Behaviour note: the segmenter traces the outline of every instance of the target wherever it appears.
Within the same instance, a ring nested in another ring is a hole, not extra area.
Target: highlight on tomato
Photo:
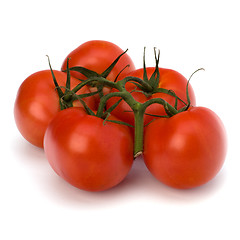
[[[112,116],[105,120],[95,116],[89,115],[82,109],[78,108],[68,108],[58,113],[53,119],[47,128],[44,140],[44,147],[47,159],[56,173],[70,184],[80,189],[90,191],[102,191],[113,187],[122,182],[127,175],[133,163],[133,141],[128,127],[117,123],[113,122],[116,118]]]
[[[14,113],[15,121],[19,131],[26,140],[32,144],[38,147],[43,147],[43,140],[46,128],[51,120],[60,110],[60,103],[65,104],[72,103],[70,98],[68,102],[61,98],[59,100],[59,95],[53,80],[53,76],[51,70],[44,70],[35,73],[26,78],[21,85],[18,91],[15,102],[14,109]],[[63,72],[57,70],[53,70],[53,73],[60,87],[61,86],[66,86],[67,78],[67,74]],[[85,103],[94,109],[96,104],[94,99],[91,97],[85,97]],[[85,86],[75,94],[89,94],[90,92],[87,86]],[[79,84],[79,80],[78,80],[73,77],[69,79],[71,82],[71,87],[75,87]],[[80,101],[75,101],[72,105],[81,106]],[[64,93],[66,89],[62,88],[57,89]]]
[[[185,111],[177,114],[169,118],[158,119],[149,124],[145,129],[144,144],[144,152],[143,154],[145,163],[150,172],[160,181],[165,184],[175,188],[184,189],[192,188],[200,186],[208,182],[216,176],[222,167],[225,159],[227,146],[226,141],[226,133],[223,124],[218,116],[214,112],[207,108],[201,107],[192,107]]]

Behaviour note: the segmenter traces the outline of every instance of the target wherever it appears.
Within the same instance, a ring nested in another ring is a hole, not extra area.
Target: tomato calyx
[[[182,103],[186,104],[183,100],[178,97],[173,90],[159,87],[160,86],[161,78],[159,69],[160,51],[155,48],[154,49],[155,63],[155,67],[154,71],[150,77],[149,79],[148,77],[147,70],[145,57],[146,47],[144,48],[143,59],[143,74],[142,78],[143,82],[139,83],[133,81],[129,81],[132,83],[136,86],[136,89],[132,91],[135,92],[140,92],[146,96],[148,98],[149,98],[154,94],[159,93],[163,93],[172,96],[176,99],[175,106],[176,109],[177,107],[177,101],[181,101]]]
[[[146,47],[144,47],[143,60],[143,74],[142,81],[141,83],[134,81],[132,81],[128,80],[133,84],[134,84],[138,90],[134,90],[137,92],[140,92],[144,94],[146,97],[150,97],[158,88],[160,79],[159,66],[158,68],[160,56],[160,50],[158,50],[158,54],[157,55],[156,48],[154,48],[155,63],[156,61],[155,69],[150,78],[148,78],[147,71],[145,56]]]
[[[147,107],[154,103],[158,103],[163,105],[166,113],[166,115],[157,115],[145,113],[147,115],[153,116],[159,118],[168,118],[180,113],[186,111],[190,108],[191,104],[191,100],[189,94],[189,85],[190,81],[194,74],[201,70],[205,70],[204,68],[200,68],[198,69],[192,73],[187,82],[186,88],[186,92],[187,102],[185,102],[176,95],[173,91],[169,90],[166,89],[165,93],[169,94],[175,97],[175,102],[174,107],[158,98],[150,100],[143,104],[148,105],[145,107]],[[180,101],[186,105],[178,110],[177,109],[178,101]]]
[[[157,55],[156,48],[154,48],[155,63],[156,63],[154,72],[153,73],[149,79],[148,80],[147,71],[145,57],[145,55],[146,47],[144,48],[143,61],[143,69],[144,71],[143,76],[143,80],[149,84],[151,86],[152,90],[150,93],[154,93],[158,88],[160,79],[159,65],[160,55],[160,50],[158,50],[158,54]]]
[[[62,110],[71,107],[73,107],[73,103],[75,100],[79,100],[86,110],[89,111],[88,107],[87,106],[83,100],[83,98],[89,97],[99,93],[101,91],[99,90],[93,92],[82,94],[77,94],[78,89],[72,89],[71,91],[71,77],[68,65],[69,63],[69,59],[67,62],[67,66],[66,75],[67,73],[66,80],[66,85],[64,86],[59,86],[59,85],[55,76],[51,65],[49,56],[47,55],[49,65],[52,76],[56,91],[57,91],[59,98],[60,109]],[[65,91],[61,90],[64,89]]]

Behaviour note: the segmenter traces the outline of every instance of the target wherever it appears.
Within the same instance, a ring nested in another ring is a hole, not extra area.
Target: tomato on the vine
[[[68,54],[62,64],[61,71],[52,70],[49,60],[50,70],[39,71],[29,76],[21,85],[18,91],[14,107],[14,115],[17,127],[24,138],[33,145],[44,148],[47,159],[54,171],[67,182],[80,189],[88,191],[104,191],[117,185],[125,179],[133,164],[133,159],[142,154],[146,165],[149,170],[159,181],[174,188],[185,189],[201,186],[215,177],[223,166],[227,149],[225,129],[219,117],[212,110],[202,107],[195,107],[196,103],[194,91],[187,79],[177,71],[159,67],[160,51],[154,50],[156,63],[156,67],[146,67],[145,60],[145,48],[143,68],[136,70],[132,59],[121,48],[111,42],[99,40],[92,40],[84,43]]]
[[[182,101],[178,100],[177,103],[177,109],[184,107],[187,101],[186,90],[188,80],[182,75],[176,71],[170,69],[160,68],[159,69],[160,76],[158,88],[163,88],[167,90],[170,90],[176,94]],[[167,93],[159,93],[161,92],[153,93],[144,93],[134,84],[129,81],[126,85],[126,90],[130,92],[136,101],[143,103],[153,98],[161,98],[168,102],[170,105],[174,106],[176,99],[175,97]],[[116,116],[123,121],[128,123],[134,126],[134,114],[131,109],[125,101],[121,101],[119,105],[114,109],[112,113]],[[150,115],[166,115],[165,109],[162,105],[158,104],[153,104],[148,107],[145,113],[144,120],[144,124],[148,123],[156,117]],[[129,76],[136,77],[143,79],[144,70],[145,69],[141,68],[127,74],[123,77]],[[188,86],[189,95],[191,102],[193,106],[196,104],[195,95],[193,90],[190,84]],[[117,97],[113,97],[109,99],[107,104],[109,108],[120,99]],[[156,69],[153,67],[147,67],[146,69],[148,80]],[[118,91],[113,89],[112,92]]]
[[[131,168],[133,161],[133,141],[128,127],[102,119],[91,115],[87,115],[83,109],[77,108],[68,108],[58,113],[51,122],[47,128],[44,140],[44,147],[47,158],[50,164],[56,173],[72,185],[83,190],[92,191],[101,191],[106,190],[120,183],[126,176]],[[116,118],[110,116],[107,120],[116,120]]]
[[[226,151],[226,136],[224,127],[219,117],[212,111],[203,107],[193,107],[188,110],[177,114],[169,118],[155,120],[146,127],[144,139],[144,160],[151,173],[159,180],[167,185],[176,188],[184,189],[196,187],[206,183],[216,176],[222,167],[225,159]]]
[[[45,131],[50,121],[60,109],[59,98],[53,79],[52,74],[50,70],[44,70],[35,73],[26,78],[21,85],[18,91],[14,107],[14,115],[17,127],[24,138],[28,141],[34,145],[39,147],[43,147],[43,139]],[[60,71],[54,70],[53,72],[60,87],[61,86],[66,86],[67,74]],[[91,96],[85,99],[87,105],[92,108],[95,108],[95,101]],[[77,92],[77,94],[82,94],[91,92],[85,85],[82,89]],[[71,77],[71,87],[75,87],[79,84],[79,80]],[[76,106],[80,106],[82,104],[78,101],[72,103]],[[63,88],[62,91],[66,91]]]

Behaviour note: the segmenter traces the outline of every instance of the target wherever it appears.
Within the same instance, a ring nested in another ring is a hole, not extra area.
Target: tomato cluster
[[[128,174],[137,156],[142,155],[145,163],[150,172],[161,182],[172,187],[183,189],[196,187],[206,183],[216,176],[222,167],[226,154],[226,135],[224,127],[219,117],[210,109],[196,106],[195,94],[188,80],[175,70],[159,68],[159,54],[155,51],[156,67],[146,67],[144,58],[143,68],[136,69],[129,55],[116,45],[106,41],[95,40],[84,43],[70,53],[64,60],[60,71],[53,70],[49,61],[50,69],[34,73],[25,80],[20,87],[15,101],[14,112],[16,124],[20,132],[27,141],[38,147],[44,148],[47,159],[54,171],[60,176],[75,187],[89,191],[103,191],[119,184]]]

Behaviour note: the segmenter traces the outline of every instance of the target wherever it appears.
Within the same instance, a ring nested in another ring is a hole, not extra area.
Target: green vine
[[[165,116],[151,115],[158,117],[171,117],[179,113],[188,109],[191,103],[188,91],[189,82],[194,73],[195,73],[203,68],[199,69],[193,73],[188,81],[186,88],[187,100],[187,104],[172,91],[167,89],[159,88],[159,82],[160,78],[159,67],[158,68],[160,52],[156,53],[156,49],[154,49],[156,65],[153,73],[148,80],[145,61],[145,48],[143,60],[144,70],[143,79],[129,76],[119,81],[115,81],[113,82],[106,79],[109,74],[121,57],[126,51],[119,55],[111,65],[101,74],[95,72],[79,66],[70,68],[69,69],[67,61],[67,79],[65,87],[60,87],[58,84],[51,67],[49,57],[48,58],[49,64],[52,74],[54,83],[59,96],[61,109],[64,109],[72,106],[72,102],[78,99],[84,106],[88,114],[104,119],[104,122],[109,121],[134,127],[126,123],[119,121],[108,120],[108,118],[111,113],[118,105],[121,101],[125,101],[133,111],[135,120],[134,129],[134,156],[136,157],[142,153],[143,149],[144,116],[147,108],[153,104],[159,104],[164,107],[166,114]],[[164,93],[174,97],[175,101],[174,107],[161,98],[153,98],[143,103],[141,103],[135,100],[131,93],[126,90],[125,86],[129,81],[136,86],[136,89],[140,89],[139,91],[149,96],[155,93]],[[99,107],[96,113],[95,113],[86,105],[82,98],[92,96],[99,93],[100,99]],[[86,80],[80,80],[79,84],[71,90],[70,87],[70,71],[76,71],[81,73],[88,78]],[[97,91],[88,94],[78,95],[77,92],[86,85],[97,87]],[[107,109],[106,106],[107,101],[113,97],[118,97],[120,98],[114,105]],[[105,95],[103,93],[103,87],[109,87],[116,90]],[[177,105],[178,101],[184,102],[184,107],[177,111]],[[60,89],[65,88],[65,93]]]

